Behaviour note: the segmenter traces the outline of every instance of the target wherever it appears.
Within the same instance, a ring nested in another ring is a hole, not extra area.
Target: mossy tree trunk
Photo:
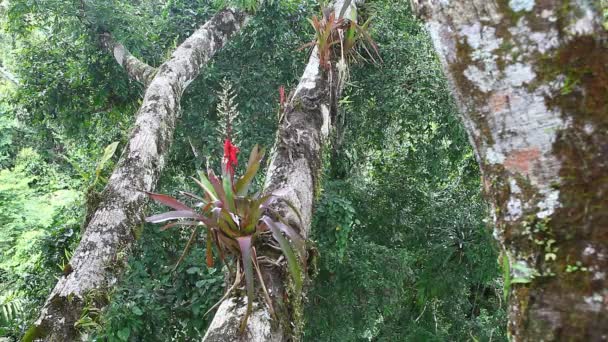
[[[81,339],[80,332],[76,323],[86,314],[82,309],[101,308],[107,303],[108,292],[117,281],[134,239],[134,228],[142,223],[147,196],[141,191],[151,191],[157,182],[171,144],[181,97],[185,89],[197,76],[212,56],[227,43],[229,39],[241,29],[247,18],[246,14],[233,10],[223,10],[196,31],[177,48],[169,59],[155,70],[134,57],[120,44],[113,41],[109,35],[102,36],[102,44],[112,52],[116,59],[131,77],[147,86],[142,105],[138,112],[130,138],[102,194],[100,203],[92,214],[79,244],[64,273],[47,299],[35,324],[26,336],[26,340],[37,339],[52,341],[71,341]]]
[[[476,0],[470,1],[412,0],[412,7],[425,22],[450,82],[481,169],[486,194],[493,204],[495,236],[501,245],[509,274],[505,279],[510,297],[508,331],[515,341],[602,341],[608,339],[608,36],[603,26],[598,1],[582,0],[559,1],[555,0]]]
[[[266,175],[265,192],[279,194],[281,198],[273,204],[274,209],[281,214],[284,220],[297,229],[305,239],[309,235],[313,212],[313,207],[321,170],[323,145],[327,143],[336,112],[344,81],[336,66],[339,56],[334,56],[328,68],[321,65],[317,48],[315,47],[297,87],[288,100],[280,120],[276,141],[270,157],[269,168]],[[285,262],[276,264],[260,263],[261,271],[276,314],[274,318],[264,300],[262,290],[258,288],[253,311],[249,317],[245,331],[241,335],[239,325],[246,311],[247,299],[234,293],[220,305],[203,340],[207,342],[254,341],[258,342],[299,341],[303,326],[303,293],[294,293],[286,267]],[[348,4],[344,17],[356,17],[356,6],[363,3],[363,0],[353,1],[339,0],[332,3],[337,18],[344,5]],[[278,255],[276,251],[258,245],[258,258],[277,259]],[[288,201],[299,211],[299,218],[284,200]]]

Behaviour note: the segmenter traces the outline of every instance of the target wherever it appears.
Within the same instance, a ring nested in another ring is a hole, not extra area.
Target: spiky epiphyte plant
[[[303,45],[302,48],[317,46],[320,65],[328,71],[333,56],[336,52],[340,54],[340,59],[343,64],[346,57],[353,57],[357,55],[355,47],[360,44],[374,63],[381,61],[378,49],[375,42],[368,33],[370,18],[362,25],[358,25],[356,19],[356,10],[350,13],[351,17],[344,18],[343,16],[350,5],[350,1],[346,1],[338,16],[337,17],[335,11],[328,8],[324,9],[322,17],[313,16],[309,21],[313,27],[315,32],[315,40]],[[339,44],[340,48],[335,50]]]
[[[199,229],[206,230],[206,264],[211,268],[214,264],[213,246],[222,261],[226,263],[227,256],[235,258],[237,270],[234,284],[228,291],[223,299],[240,283],[241,274],[244,275],[248,301],[246,313],[239,328],[243,332],[252,309],[252,303],[254,296],[254,267],[270,310],[274,312],[259,269],[255,246],[257,238],[265,234],[271,235],[284,255],[297,295],[301,292],[303,277],[301,265],[305,259],[305,241],[295,230],[282,220],[280,216],[269,206],[278,195],[257,193],[249,196],[250,187],[265,152],[256,145],[251,152],[245,172],[235,181],[235,171],[238,149],[228,137],[224,144],[224,157],[222,163],[222,178],[216,176],[211,168],[206,174],[199,172],[199,179],[192,178],[202,188],[203,196],[182,192],[182,194],[198,202],[196,206],[192,208],[170,196],[161,194],[147,193],[152,199],[175,210],[145,218],[147,222],[156,223],[172,221],[160,229],[164,230],[176,226],[191,226],[193,230],[191,237],[178,262],[178,265],[197,238]]]

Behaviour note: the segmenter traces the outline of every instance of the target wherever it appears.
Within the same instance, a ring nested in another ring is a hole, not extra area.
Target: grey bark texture
[[[302,220],[288,207],[285,201],[278,200],[272,205],[292,227],[297,227],[301,235],[306,239],[309,235],[313,212],[313,207],[321,166],[322,147],[329,137],[332,122],[342,90],[343,81],[333,59],[331,69],[326,70],[320,63],[317,48],[314,48],[304,72],[293,94],[289,99],[279,123],[277,138],[271,154],[266,177],[265,193],[280,193],[282,198],[291,202],[299,212]],[[277,319],[273,320],[260,291],[254,301],[254,308],[243,334],[238,333],[240,322],[246,311],[247,299],[234,295],[226,299],[219,307],[203,340],[207,342],[244,341],[267,341],[274,342],[299,340],[303,322],[302,312],[303,294],[295,295],[288,290],[289,275],[284,266],[278,267],[261,263],[262,274],[273,304]],[[349,3],[347,12],[356,11],[356,5],[364,1],[335,1],[332,6],[337,16],[345,3]],[[277,257],[276,252],[259,249],[258,256]],[[350,17],[348,12],[343,17]]]
[[[148,86],[155,76],[156,69],[143,62],[131,54],[129,50],[122,44],[116,41],[110,33],[104,33],[100,35],[100,39],[102,46],[112,54],[119,65],[123,67],[130,78],[141,83],[146,87]]]
[[[135,61],[119,43],[111,46],[117,59],[132,76],[144,83],[149,82],[129,140],[101,196],[101,202],[93,214],[68,266],[49,296],[29,336],[46,341],[70,341],[82,339],[75,323],[81,318],[84,306],[100,308],[106,305],[108,292],[117,281],[134,240],[133,229],[142,222],[147,197],[141,190],[153,190],[161,172],[172,141],[176,118],[180,108],[180,100],[184,90],[197,76],[212,56],[220,49],[246,24],[247,16],[243,13],[229,9],[220,12],[197,30],[176,49],[168,60],[159,67],[154,77],[150,78],[149,67]]]
[[[510,296],[508,332],[514,341],[608,341],[608,35],[603,26],[599,1],[577,0],[488,0],[458,1],[436,0],[412,0],[412,7],[425,22],[451,85],[482,172],[485,191],[492,204],[495,227],[494,234],[502,248],[503,262],[508,261],[510,276],[505,279]]]

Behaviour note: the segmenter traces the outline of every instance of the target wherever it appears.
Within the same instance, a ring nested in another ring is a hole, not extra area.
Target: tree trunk
[[[271,156],[265,184],[265,193],[280,193],[282,198],[290,202],[299,211],[301,219],[288,206],[285,201],[279,200],[273,206],[292,227],[297,227],[302,237],[307,238],[312,220],[314,200],[321,170],[321,157],[323,144],[328,140],[332,122],[342,90],[342,81],[333,59],[329,70],[324,69],[320,62],[316,46],[312,52],[308,63],[297,87],[287,104],[279,123],[277,138]],[[245,341],[284,341],[299,340],[303,323],[302,311],[303,301],[303,294],[294,294],[289,289],[289,276],[285,268],[266,264],[260,264],[262,274],[273,304],[277,319],[273,320],[260,292],[254,302],[254,308],[243,334],[238,333],[240,322],[246,310],[247,300],[234,295],[226,299],[219,307],[203,340],[208,342]],[[356,5],[364,1],[342,1],[334,1],[333,8],[337,17],[345,4],[351,3],[343,17],[350,17],[351,11],[356,11]],[[258,247],[258,256],[268,256],[276,259],[276,252],[266,251]]]
[[[553,0],[478,0],[470,1],[412,0],[413,7],[425,21],[462,113],[462,117],[481,168],[485,191],[493,205],[495,235],[503,250],[503,263],[509,266],[505,289],[510,294],[508,331],[515,341],[604,341],[608,338],[608,35],[602,27],[599,2],[584,0],[561,1]]]
[[[246,23],[247,15],[233,10],[224,10],[216,15],[187,39],[175,50],[170,59],[160,66],[155,75],[145,63],[138,62],[119,44],[110,45],[118,62],[125,67],[130,76],[144,83],[149,83],[128,143],[101,197],[101,202],[92,216],[68,266],[49,296],[34,327],[28,332],[29,339],[36,338],[52,341],[71,341],[81,338],[76,322],[84,315],[83,308],[101,308],[106,305],[108,291],[117,281],[134,239],[133,229],[141,223],[147,197],[141,190],[149,191],[154,188],[164,164],[171,143],[181,97],[185,88],[194,80],[211,57]],[[112,40],[105,38],[106,44]]]

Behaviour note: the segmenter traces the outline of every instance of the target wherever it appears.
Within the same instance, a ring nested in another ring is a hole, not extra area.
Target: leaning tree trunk
[[[142,222],[143,213],[147,199],[142,190],[150,191],[154,188],[164,164],[171,143],[181,97],[185,88],[194,80],[211,57],[246,23],[247,15],[233,10],[224,10],[216,15],[188,38],[174,51],[171,57],[156,70],[137,60],[121,45],[114,42],[108,34],[101,38],[105,47],[111,49],[118,62],[124,67],[131,77],[148,85],[128,143],[101,197],[101,201],[87,225],[78,247],[59,281],[49,296],[33,329],[28,336],[51,341],[70,341],[79,339],[79,332],[75,324],[81,318],[84,306],[100,308],[105,305],[108,291],[117,281],[123,263],[134,240],[133,229]]]
[[[265,184],[265,193],[280,193],[283,200],[278,199],[273,206],[292,227],[297,227],[301,235],[306,239],[309,234],[313,211],[313,204],[321,170],[322,145],[327,142],[343,84],[340,73],[335,66],[337,59],[331,61],[331,66],[327,71],[320,63],[317,49],[315,46],[299,83],[287,104],[280,120],[277,137],[271,156]],[[219,307],[203,340],[209,342],[244,341],[288,341],[299,340],[303,323],[302,311],[303,301],[303,294],[294,294],[289,289],[289,276],[284,266],[264,264],[260,263],[260,268],[272,302],[276,320],[272,316],[259,291],[254,303],[254,308],[243,334],[239,334],[239,325],[246,311],[247,300],[234,295],[227,298]],[[356,5],[364,2],[340,0],[334,2],[333,7],[337,17],[346,2],[348,10],[343,17],[350,18],[356,11]],[[258,256],[276,257],[276,252],[259,249]],[[301,213],[299,218],[284,200],[288,201]]]
[[[505,279],[506,289],[510,293],[508,330],[513,339],[519,341],[599,341],[608,339],[608,36],[602,25],[598,1],[582,0],[561,1],[505,0],[444,1],[440,0],[412,0],[413,7],[424,20],[449,79],[482,171],[485,191],[492,201],[496,236],[503,249],[504,264],[509,265],[510,275]]]

